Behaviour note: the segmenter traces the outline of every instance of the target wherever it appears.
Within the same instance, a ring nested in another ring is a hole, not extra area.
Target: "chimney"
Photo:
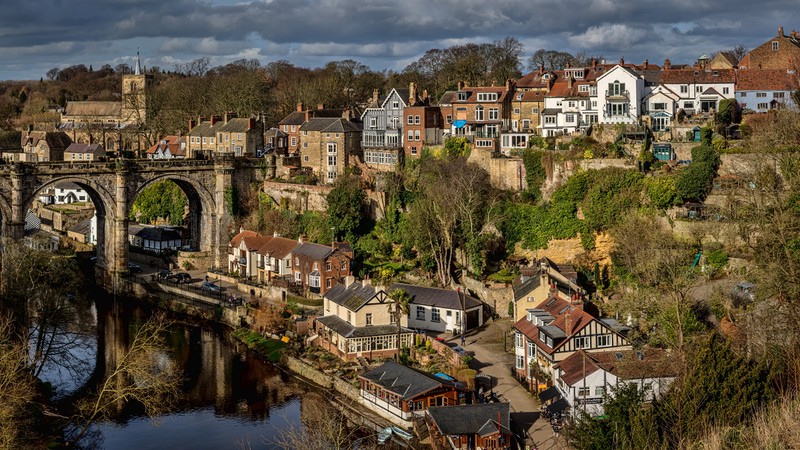
[[[218,115],[215,115],[211,116],[211,127],[222,120],[222,117]]]
[[[513,81],[511,79],[507,79],[505,85],[505,90],[507,91],[511,91]]]
[[[346,120],[351,121],[352,119],[352,112],[349,108],[345,108],[342,112],[342,116],[341,117]]]
[[[573,84],[573,77],[570,75],[567,80],[568,82],[568,87],[571,88],[572,88]]]
[[[305,242],[305,237],[304,235],[300,235],[298,239],[298,242],[302,244],[303,243]]]
[[[665,59],[663,67],[666,70],[670,70],[671,66],[670,60],[669,59]]]
[[[379,89],[375,88],[374,90],[373,88],[372,102],[378,103],[379,92]]]
[[[242,227],[244,226],[240,226],[239,233],[241,233],[245,231],[246,230]]]
[[[279,233],[276,231],[273,232],[273,237],[281,237]]]
[[[414,82],[410,82],[409,85],[409,106],[414,106],[416,103],[416,98],[417,94],[416,89],[416,83]]]
[[[591,61],[591,66],[593,69],[596,68],[597,64],[597,60],[596,58],[592,58]]]
[[[621,57],[619,61],[620,66],[621,65],[624,65],[625,61],[624,62],[624,58]]]
[[[344,278],[344,285],[346,288],[353,284],[355,281],[355,277],[351,275],[349,275]]]
[[[778,29],[778,35],[779,37],[783,37],[784,35],[784,30],[782,26],[779,26]]]
[[[465,86],[464,82],[463,81],[459,81],[457,84],[457,90],[462,91]]]
[[[544,70],[543,66],[540,66],[539,70],[539,74],[541,75],[544,74]]]
[[[317,110],[323,110],[324,108],[324,104],[322,103],[318,103],[317,106]]]
[[[189,122],[189,131],[190,131],[197,125],[197,121],[194,119],[190,119]]]
[[[27,128],[28,135],[32,134],[33,130],[34,130],[34,126],[33,124],[29,124]]]
[[[232,112],[228,111],[230,112],[225,112],[224,117],[224,123],[228,123],[229,120],[238,116],[237,115],[235,112]]]
[[[370,281],[368,274],[362,281],[362,286],[371,286],[371,279]]]
[[[308,122],[311,117],[311,111],[307,110],[305,111],[304,112],[304,122]]]
[[[296,106],[296,111],[298,112],[302,112],[304,108],[303,109],[303,104],[302,102],[298,102]]]
[[[565,332],[568,336],[572,334],[572,319],[571,315],[572,307],[570,306],[567,310],[565,314]]]
[[[643,63],[644,69],[647,69],[649,65],[649,63],[648,59],[645,59]]]
[[[427,104],[429,100],[429,94],[426,88],[423,92],[422,96],[423,98],[423,102],[425,102]]]
[[[255,117],[251,117],[248,121],[248,129],[255,129],[256,127],[256,119]]]
[[[567,62],[565,66],[566,69],[569,69],[571,67],[570,62]]]

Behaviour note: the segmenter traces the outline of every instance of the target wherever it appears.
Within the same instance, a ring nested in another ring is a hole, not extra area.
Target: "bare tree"
[[[131,401],[135,401],[142,405],[147,415],[155,422],[161,414],[170,411],[179,395],[181,379],[179,368],[173,364],[165,354],[167,347],[163,337],[167,333],[170,323],[162,313],[151,317],[138,328],[129,349],[120,356],[115,367],[100,386],[94,395],[82,400],[78,406],[79,413],[71,420],[79,427],[77,433],[70,439],[73,444],[79,442],[86,434],[93,423],[114,413]]]
[[[0,449],[24,448],[25,430],[29,429],[30,418],[29,413],[29,405],[35,394],[33,379],[25,369],[27,357],[25,341],[14,338],[15,334],[15,327],[10,317],[0,314]]]

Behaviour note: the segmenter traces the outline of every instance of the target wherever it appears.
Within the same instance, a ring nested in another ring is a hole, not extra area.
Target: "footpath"
[[[547,450],[552,449],[570,449],[564,438],[555,434],[548,420],[540,417],[540,402],[516,380],[510,371],[514,368],[513,335],[509,334],[512,325],[509,319],[500,319],[489,323],[477,333],[466,337],[465,349],[474,353],[474,357],[470,363],[470,367],[478,371],[479,375],[491,376],[494,385],[492,389],[495,394],[509,401],[515,424],[526,437],[525,449]]]

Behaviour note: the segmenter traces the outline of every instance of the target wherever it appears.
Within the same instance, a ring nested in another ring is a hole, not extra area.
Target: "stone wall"
[[[484,282],[465,276],[460,280],[469,292],[475,295],[483,302],[491,307],[493,311],[501,317],[508,317],[508,303],[513,300],[513,291],[510,285],[503,283],[491,283]]]
[[[525,168],[521,157],[494,157],[492,151],[473,148],[468,159],[469,162],[472,162],[482,167],[489,173],[492,186],[502,190],[521,191],[527,189],[526,176]]]
[[[272,198],[277,204],[286,206],[293,210],[302,212],[309,211],[316,211],[321,212],[326,211],[327,207],[326,195],[333,189],[329,186],[304,185],[269,181],[265,181],[263,186],[264,192]]]

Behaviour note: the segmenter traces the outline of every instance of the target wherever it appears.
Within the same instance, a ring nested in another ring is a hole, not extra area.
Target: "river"
[[[288,431],[301,429],[301,404],[316,396],[304,395],[306,388],[274,366],[264,362],[245,350],[240,354],[228,340],[224,330],[176,320],[172,326],[167,340],[169,347],[167,356],[184,371],[183,395],[174,411],[158,417],[158,426],[133,407],[105,422],[98,422],[81,442],[82,447],[120,450],[171,449],[281,449],[277,442]],[[60,397],[68,397],[83,385],[94,383],[113,366],[115,359],[130,343],[133,327],[153,312],[146,306],[130,303],[109,310],[91,311],[98,331],[72,353],[72,357],[83,362],[87,369],[70,375],[53,367],[46,367],[40,378],[51,383]]]

